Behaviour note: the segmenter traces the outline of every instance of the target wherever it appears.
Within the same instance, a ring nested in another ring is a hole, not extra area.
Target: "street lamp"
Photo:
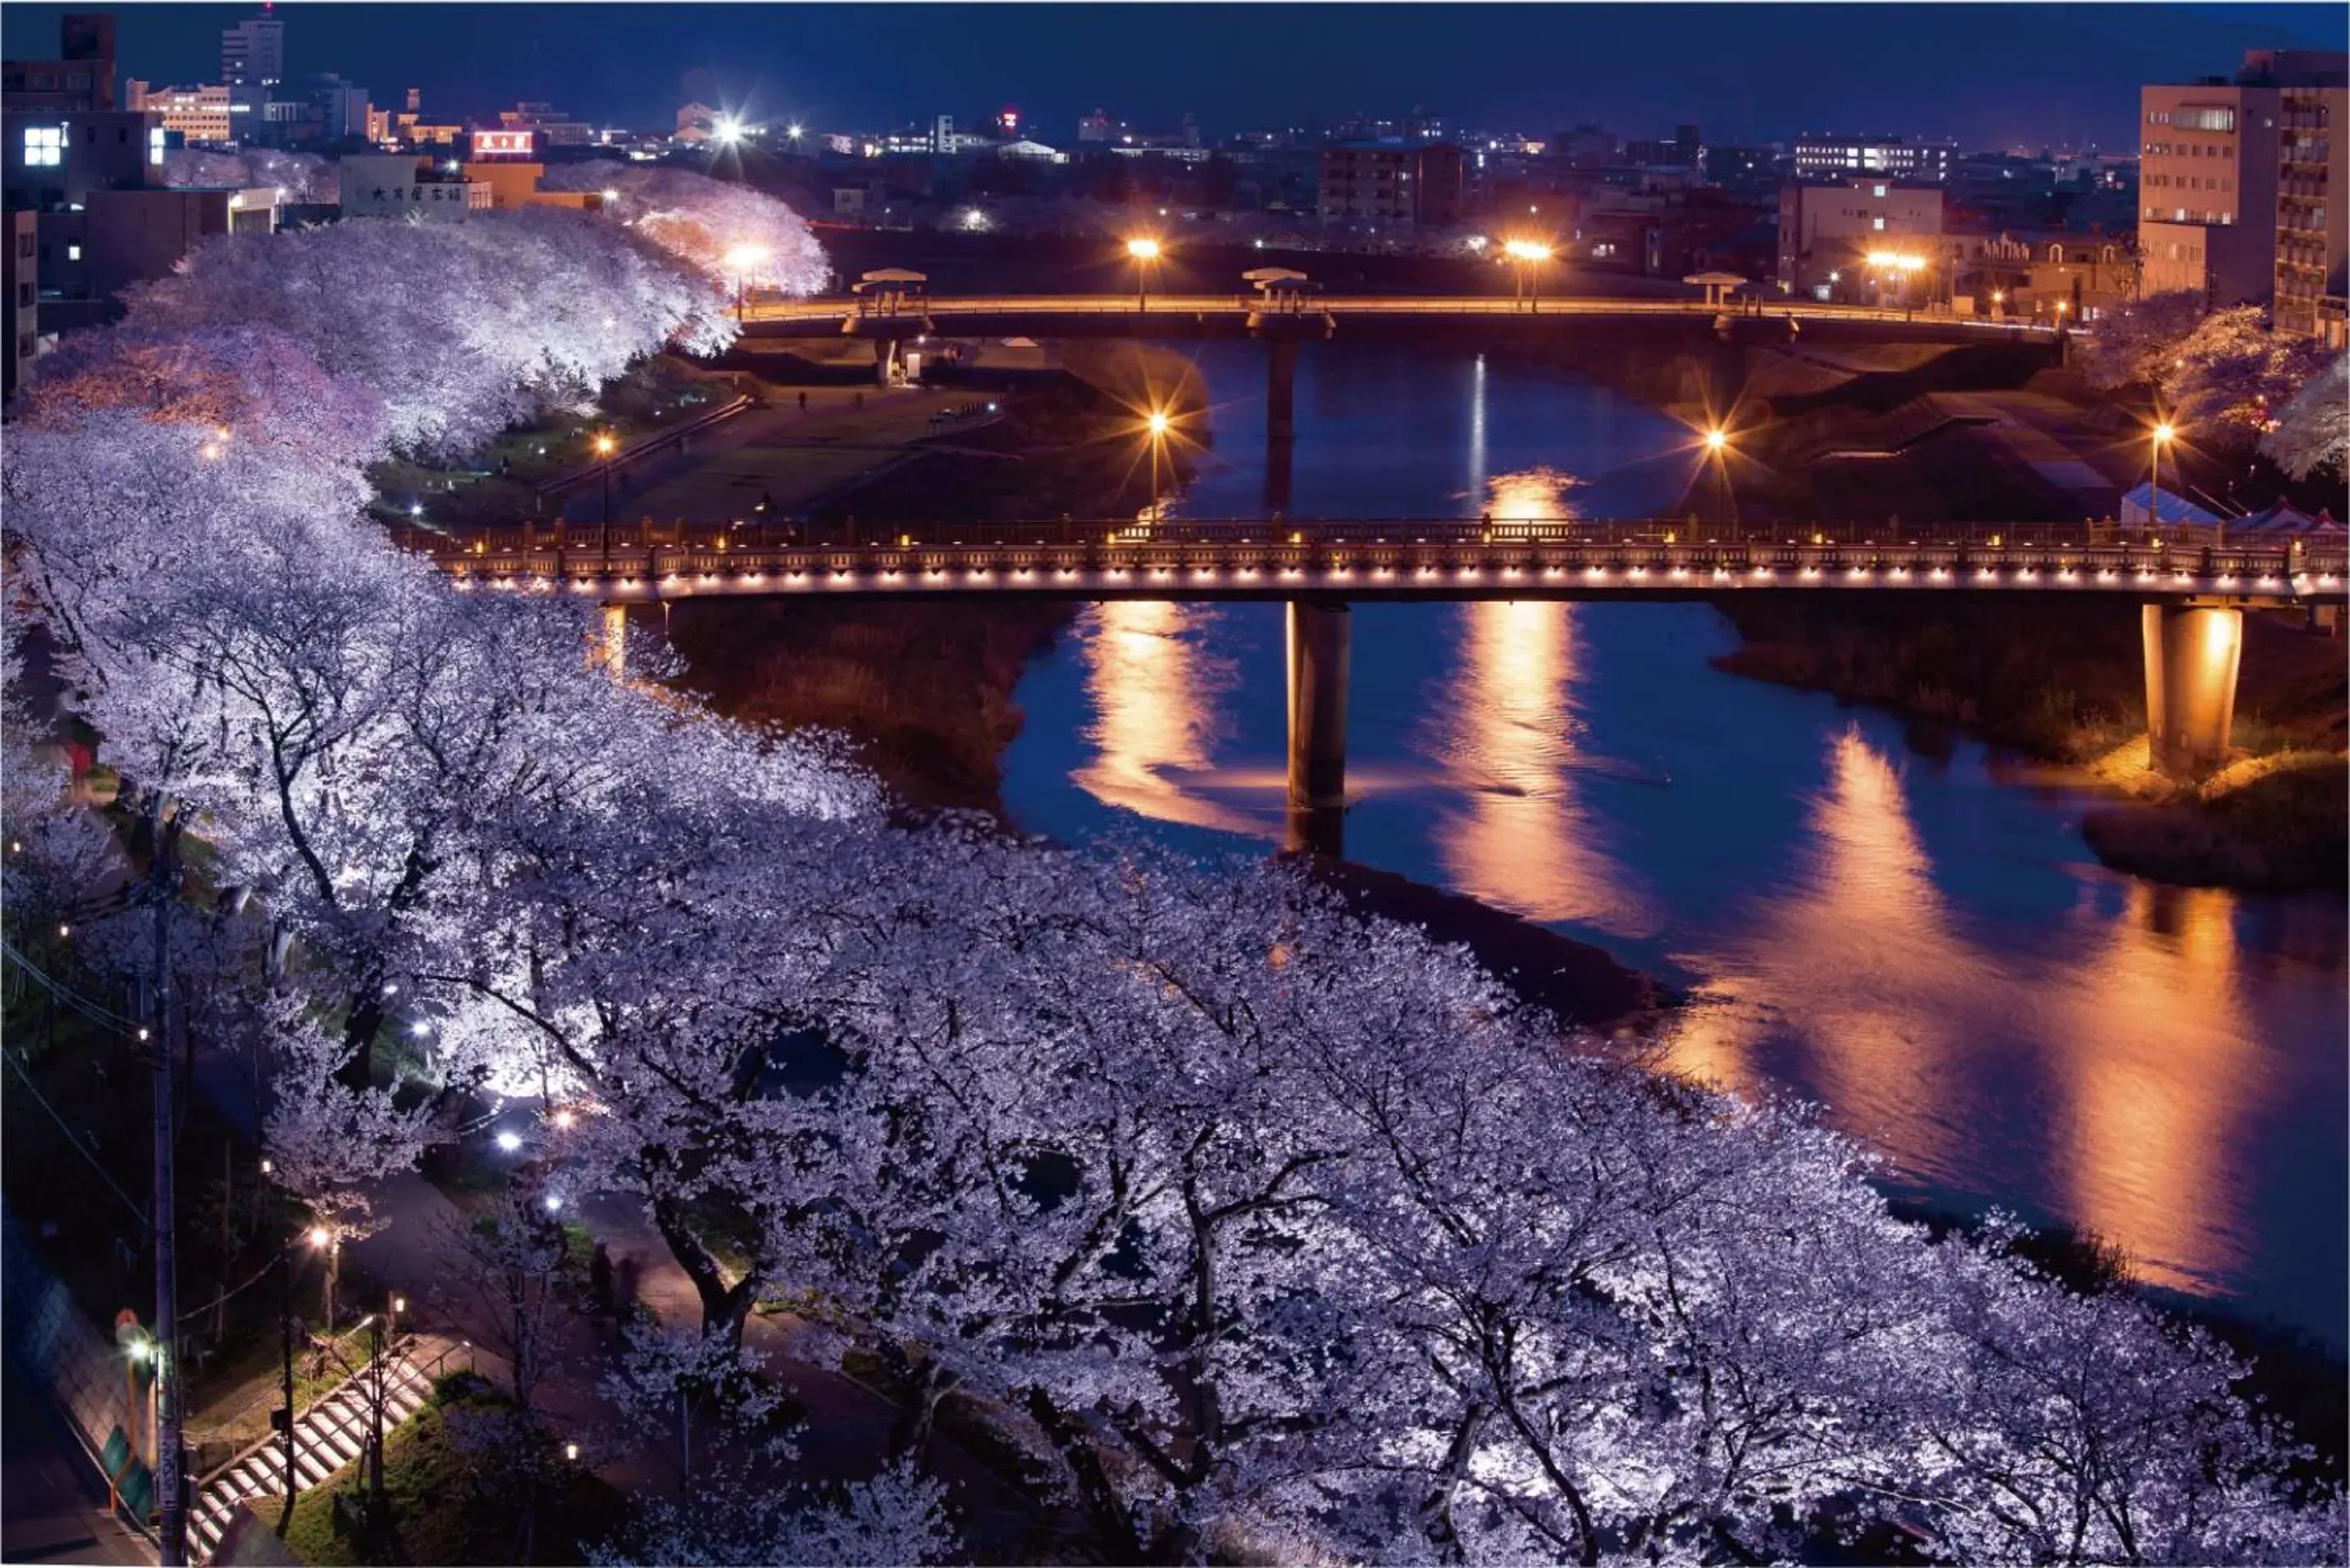
[[[736,281],[738,324],[745,319],[747,288],[752,272],[770,258],[772,252],[764,244],[744,243],[731,247],[725,254],[723,261]]]
[[[1733,499],[1727,471],[1727,459],[1730,449],[1730,435],[1723,427],[1717,425],[1707,428],[1702,438],[1709,463],[1716,470],[1721,506],[1721,525],[1726,533],[1733,530]]]
[[[609,432],[603,432],[594,439],[593,449],[603,460],[603,501],[601,523],[599,528],[599,549],[608,569],[609,538],[612,496],[612,459],[618,448],[618,441]]]
[[[1866,260],[1871,266],[1895,274],[1901,306],[1907,309],[1907,280],[1908,275],[1924,269],[1928,264],[1922,256],[1881,251],[1868,253]]]
[[[1159,259],[1163,248],[1155,238],[1140,237],[1127,241],[1127,253],[1137,264],[1138,312],[1147,311],[1147,282],[1149,268]]]
[[[1160,518],[1160,452],[1171,426],[1170,416],[1163,410],[1152,410],[1145,421],[1150,445],[1151,483],[1149,519],[1154,525]]]
[[[732,149],[739,145],[744,135],[744,130],[738,117],[723,113],[712,119],[712,137],[720,146]]]
[[[1504,254],[1513,264],[1517,284],[1517,296],[1529,300],[1530,313],[1539,314],[1539,267],[1555,254],[1550,246],[1534,242],[1513,239],[1503,244]],[[1529,275],[1533,286],[1529,291]]]
[[[2176,429],[2167,419],[2157,422],[2150,431],[2150,486],[2148,514],[2149,524],[2158,528],[2160,524],[2158,506],[2160,462],[2164,448],[2175,440]]]

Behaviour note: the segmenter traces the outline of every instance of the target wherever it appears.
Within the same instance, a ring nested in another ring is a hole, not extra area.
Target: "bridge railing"
[[[1783,571],[1800,577],[1912,570],[1950,576],[1986,571],[2086,573],[2148,581],[2271,581],[2314,573],[2332,583],[2350,564],[2340,543],[2224,539],[2224,530],[2168,530],[2158,535],[2099,524],[1902,524],[1752,528],[1671,520],[1596,523],[1586,520],[1488,521],[1451,519],[1314,522],[1281,519],[1168,520],[1154,525],[1124,519],[951,524],[813,537],[782,526],[675,527],[630,538],[632,530],[572,526],[401,532],[401,540],[456,574],[588,580],[669,576],[958,570],[1151,571],[1364,570],[1425,574],[1480,570]]]
[[[1771,299],[1710,304],[1701,299],[1624,298],[1584,296],[1544,296],[1537,300],[1507,296],[1324,295],[1316,296],[1306,309],[1334,316],[1483,316],[1570,315],[1741,316],[1757,313],[1771,318],[1832,319],[1953,325],[2011,334],[2049,333],[2054,328],[2027,321],[1941,315],[1929,310]],[[931,296],[892,310],[860,296],[820,296],[747,305],[744,317],[751,321],[812,321],[851,317],[916,320],[964,316],[1068,315],[1076,317],[1246,315],[1265,309],[1262,296],[1237,294],[1150,295],[1143,304],[1132,294],[1085,296]]]

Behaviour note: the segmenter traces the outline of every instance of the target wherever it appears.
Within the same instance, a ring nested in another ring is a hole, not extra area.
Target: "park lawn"
[[[695,524],[750,518],[763,496],[770,497],[776,512],[788,513],[861,475],[898,461],[902,453],[890,450],[750,447],[716,454],[691,472],[615,507],[620,518],[630,524],[647,516],[664,523],[681,519]]]
[[[450,1439],[444,1417],[449,1408],[504,1403],[504,1397],[477,1383],[445,1405],[439,1394],[385,1439],[385,1484],[398,1535],[399,1561],[436,1564],[503,1564],[513,1561],[517,1541],[515,1501],[484,1495],[476,1487],[470,1462]],[[550,1563],[580,1563],[587,1545],[616,1535],[625,1518],[622,1494],[590,1473],[577,1472],[565,1490],[548,1495],[542,1502],[535,1561]],[[359,1489],[363,1469],[357,1460],[299,1497],[286,1542],[307,1564],[356,1566],[367,1561],[359,1540],[335,1532],[333,1501],[336,1490]]]

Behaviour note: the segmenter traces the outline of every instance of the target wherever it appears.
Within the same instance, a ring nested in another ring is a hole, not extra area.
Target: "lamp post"
[[[1710,463],[1716,469],[1721,495],[1722,526],[1727,533],[1734,530],[1733,512],[1731,488],[1727,474],[1728,432],[1719,425],[1707,429],[1704,439]]]
[[[1160,451],[1172,423],[1165,410],[1153,410],[1148,417],[1146,427],[1149,438],[1151,479],[1149,521],[1155,526],[1160,515]]]
[[[738,325],[745,320],[747,314],[747,288],[753,273],[770,258],[772,251],[763,244],[744,243],[733,245],[725,254],[723,261],[736,281]]]
[[[2160,462],[2164,448],[2175,439],[2176,429],[2168,420],[2156,422],[2150,431],[2150,487],[2148,514],[2149,526],[2158,528],[2160,524],[2158,506]]]
[[[1128,254],[1135,261],[1137,271],[1138,312],[1147,312],[1147,281],[1149,268],[1159,259],[1162,251],[1159,242],[1154,238],[1141,237],[1128,240],[1127,244]]]
[[[1504,244],[1504,254],[1513,262],[1517,282],[1517,297],[1528,300],[1530,314],[1539,314],[1539,268],[1553,256],[1552,247],[1534,242],[1513,239]]]
[[[338,1267],[339,1241],[324,1225],[314,1225],[307,1233],[307,1243],[324,1253],[327,1264],[322,1298],[325,1333],[331,1338],[334,1325]]]
[[[603,460],[603,501],[601,524],[599,529],[599,551],[604,557],[606,568],[608,573],[609,531],[611,513],[612,458],[617,450],[617,441],[608,432],[595,437],[594,449]]]

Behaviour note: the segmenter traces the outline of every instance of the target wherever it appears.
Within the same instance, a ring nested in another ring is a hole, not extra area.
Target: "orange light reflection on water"
[[[1899,1156],[1903,1168],[1930,1181],[1979,1191],[2017,1152],[1984,1147],[1993,1129],[2038,1123],[2047,1149],[2046,1203],[2125,1251],[2140,1279],[2175,1288],[2210,1292],[2242,1260],[2242,1216],[2250,1183],[2239,1150],[2266,1097],[2252,1024],[2241,1004],[2231,894],[2132,885],[2126,914],[2115,919],[2085,898],[2078,919],[2085,947],[2022,960],[1987,952],[1944,896],[1910,816],[1899,769],[1852,730],[1835,738],[1798,867],[1739,927],[1746,934],[1726,950],[1689,959],[1709,979],[1668,1041],[1668,1065],[1747,1093],[1783,1073],[1791,1036],[1799,1039],[1803,1078],[1837,1126]]]
[[[1103,803],[1159,820],[1263,837],[1270,825],[1198,794],[1191,784],[1214,772],[1214,743],[1222,725],[1217,699],[1232,682],[1230,668],[1201,648],[1198,634],[1214,612],[1202,606],[1144,600],[1110,600],[1088,608],[1082,645],[1094,721],[1088,732],[1096,757],[1074,774],[1075,782]]]

